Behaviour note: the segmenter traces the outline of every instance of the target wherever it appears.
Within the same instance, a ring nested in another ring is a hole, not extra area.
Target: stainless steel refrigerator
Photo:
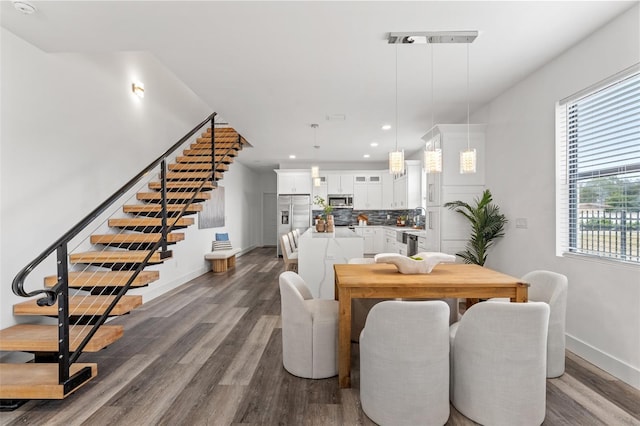
[[[286,233],[294,229],[298,229],[302,233],[310,227],[311,221],[311,199],[310,195],[278,195],[278,210],[277,214],[278,224],[278,234],[277,255],[281,256],[281,236]]]

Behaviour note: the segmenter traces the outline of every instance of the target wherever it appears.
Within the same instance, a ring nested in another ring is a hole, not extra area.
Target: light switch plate
[[[516,218],[515,223],[515,227],[518,228],[523,229],[527,229],[528,227],[528,223],[527,218]]]

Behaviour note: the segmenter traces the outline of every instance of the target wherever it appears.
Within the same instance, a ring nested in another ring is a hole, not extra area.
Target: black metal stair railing
[[[107,319],[114,308],[129,289],[138,276],[149,263],[152,256],[160,248],[162,253],[167,253],[168,234],[176,227],[177,221],[182,218],[208,181],[212,183],[212,187],[216,187],[216,174],[218,168],[233,149],[231,145],[220,157],[220,161],[216,161],[215,142],[215,121],[216,113],[212,113],[159,157],[150,164],[88,215],[69,230],[32,261],[19,271],[12,283],[12,290],[17,296],[30,297],[42,294],[46,296],[36,302],[41,306],[51,306],[58,301],[58,349],[59,383],[65,385],[65,393],[78,386],[91,375],[88,367],[69,377],[70,365],[77,361],[87,344]],[[147,250],[147,255],[135,268],[125,284],[115,293],[110,293],[114,297],[101,315],[93,319],[91,328],[74,351],[70,353],[69,324],[69,294],[68,245],[72,239],[92,224],[98,217],[127,193],[159,164],[161,169],[160,210],[161,228],[160,237]],[[210,123],[211,127],[211,173],[208,179],[203,179],[190,198],[184,202],[184,205],[177,215],[172,215],[171,225],[168,221],[167,176],[167,159],[200,129]],[[55,251],[57,258],[57,283],[50,289],[44,288],[29,292],[24,289],[24,283],[28,275]],[[238,133],[238,146],[242,145],[242,138]]]

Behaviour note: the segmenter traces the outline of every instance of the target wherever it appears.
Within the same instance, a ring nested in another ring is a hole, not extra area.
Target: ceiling
[[[66,1],[30,1],[39,11],[29,16],[17,12],[9,1],[0,2],[1,25],[44,51],[92,53],[139,50],[151,52],[254,146],[243,152],[240,161],[254,169],[273,169],[279,164],[288,167],[306,167],[313,162],[337,169],[346,164],[363,163],[362,167],[379,168],[396,143],[410,155],[424,146],[421,138],[432,125],[432,112],[436,123],[466,123],[467,103],[472,111],[489,101],[630,7],[638,1],[552,1],[522,2],[474,1],[469,2],[293,1],[277,2],[215,1]],[[480,36],[471,44],[399,45],[387,44],[388,32],[478,30]],[[467,47],[469,47],[469,92],[467,96]],[[389,131],[380,129],[385,122],[394,126]],[[433,69],[433,102],[430,94]],[[319,124],[315,134],[310,124]]]

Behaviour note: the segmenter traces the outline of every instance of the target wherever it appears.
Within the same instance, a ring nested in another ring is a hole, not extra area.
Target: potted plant
[[[444,206],[461,214],[468,220],[471,226],[471,235],[464,251],[455,254],[460,257],[467,263],[477,264],[483,266],[486,262],[488,251],[493,245],[495,241],[504,235],[504,227],[508,221],[504,214],[501,214],[498,206],[492,203],[492,196],[490,190],[486,189],[480,199],[474,198],[475,206],[462,201],[456,201],[445,203]]]
[[[333,206],[328,205],[325,200],[325,199],[319,196],[314,196],[314,203],[322,207],[324,215],[324,218],[318,219],[318,223],[316,225],[316,230],[319,232],[324,232],[328,231],[328,227],[329,217],[333,210]]]

